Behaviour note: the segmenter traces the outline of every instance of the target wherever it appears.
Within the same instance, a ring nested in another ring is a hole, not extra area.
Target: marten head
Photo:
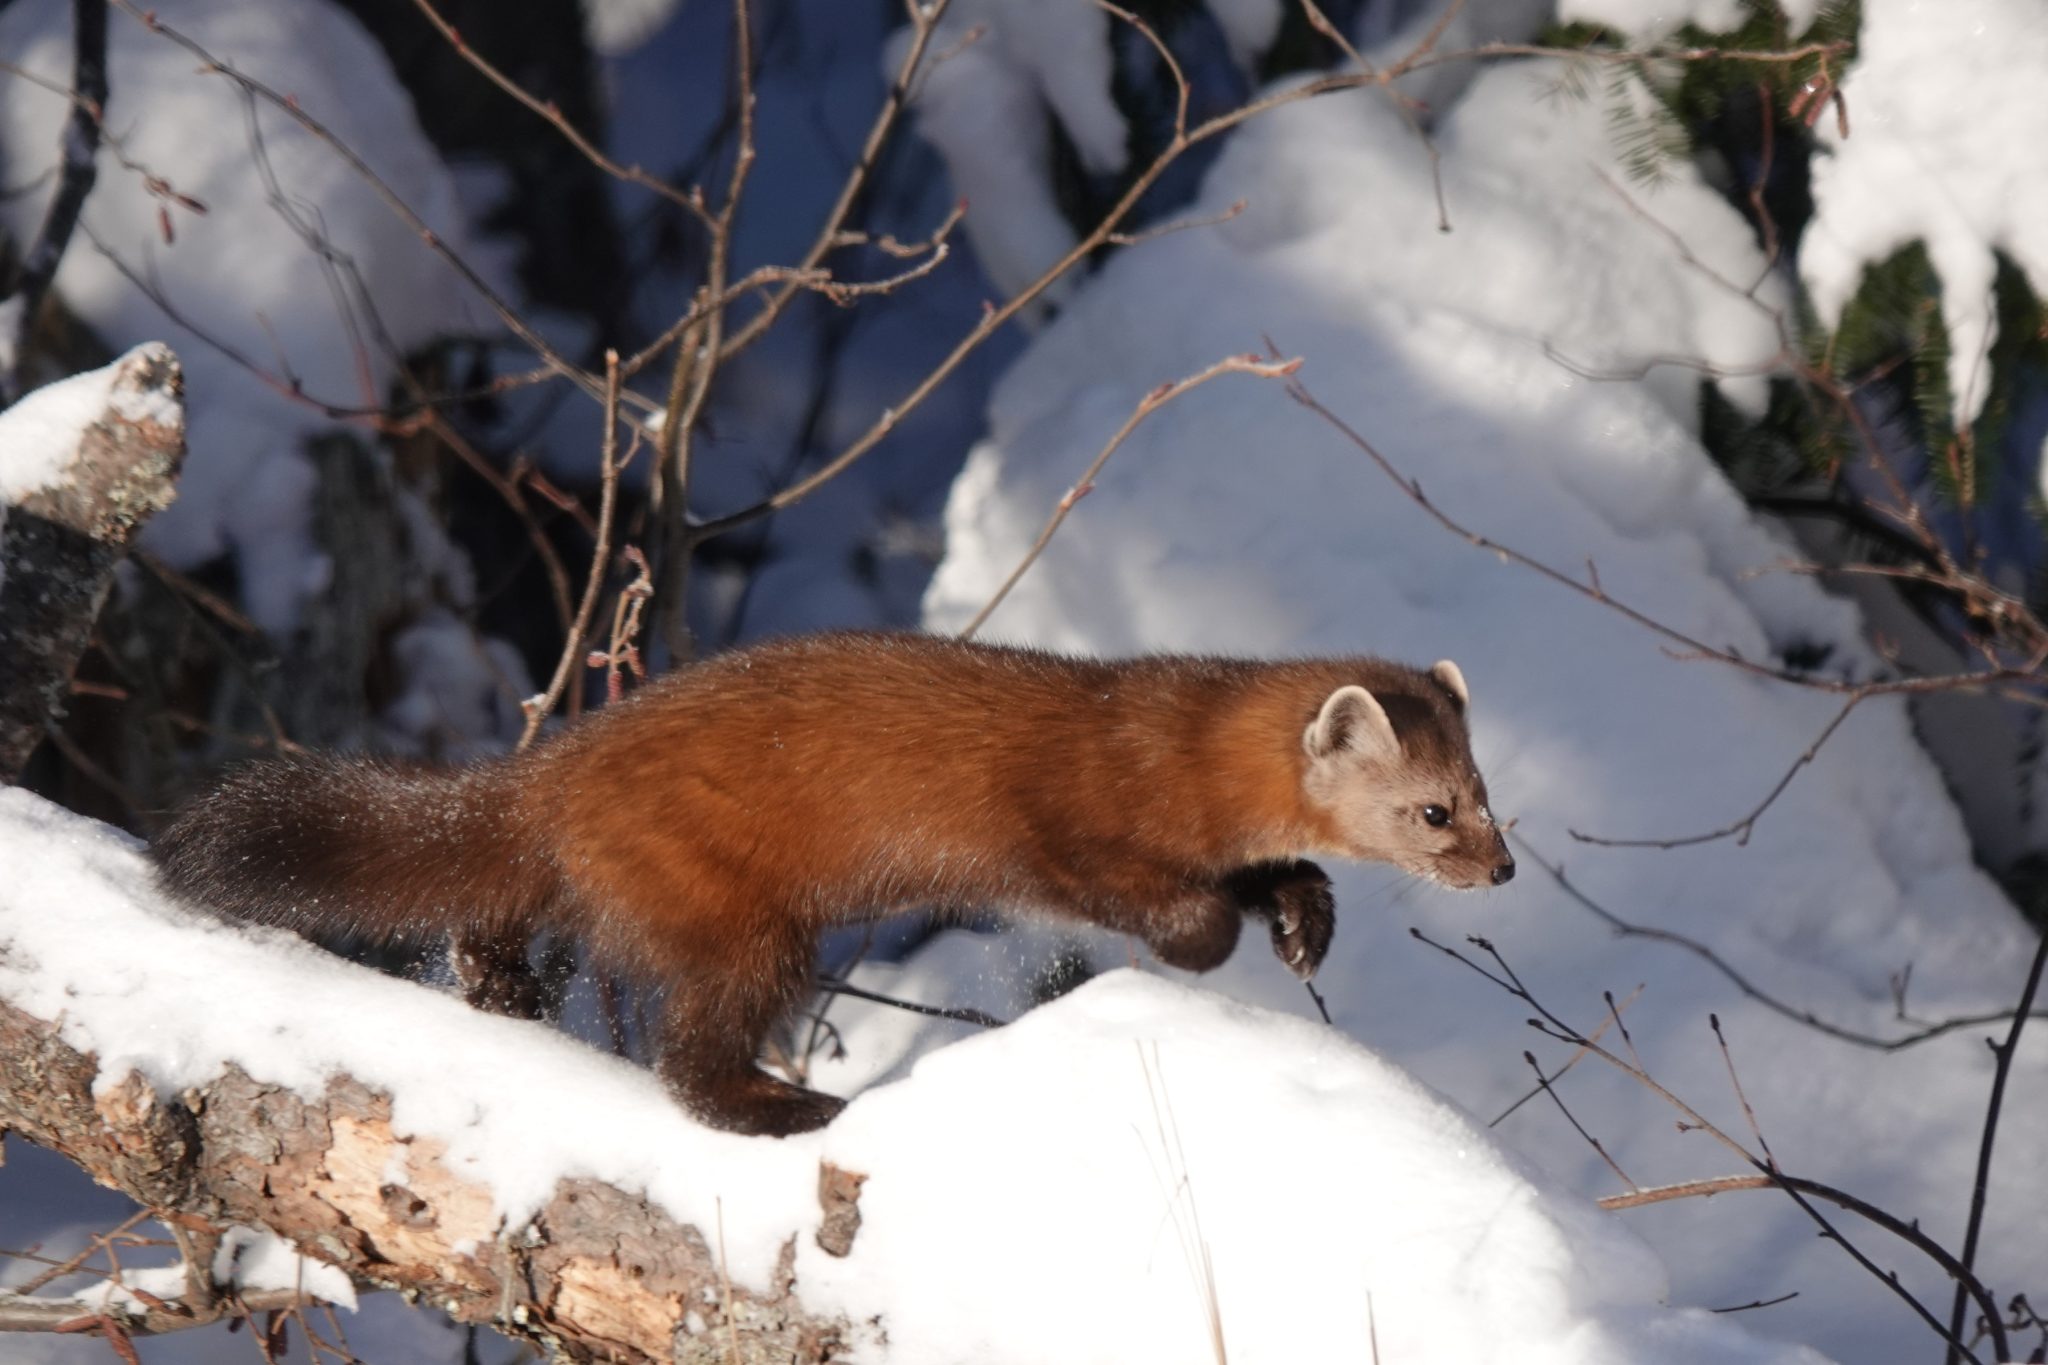
[[[1460,890],[1503,884],[1514,876],[1515,864],[1489,808],[1486,787],[1471,756],[1465,717],[1470,697],[1460,669],[1447,659],[1414,676],[1412,691],[1383,686],[1378,695],[1355,683],[1332,690],[1302,737],[1308,760],[1303,783],[1307,798],[1331,820],[1343,856],[1391,863],[1411,873]]]

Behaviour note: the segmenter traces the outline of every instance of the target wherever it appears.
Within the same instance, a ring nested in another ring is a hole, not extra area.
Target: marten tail
[[[451,768],[412,766],[371,758],[306,754],[243,765],[212,791],[189,804],[151,845],[164,884],[182,899],[229,915],[318,935],[349,934],[378,940],[423,939],[459,928],[486,933],[530,929],[558,898],[561,877],[550,854],[521,827],[513,766],[503,763]]]

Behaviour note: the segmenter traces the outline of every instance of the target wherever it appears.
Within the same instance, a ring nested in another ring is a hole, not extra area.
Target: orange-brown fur
[[[1462,679],[1365,658],[1264,662],[1167,656],[1106,662],[903,635],[839,634],[771,642],[680,670],[522,755],[462,768],[409,767],[370,759],[311,756],[248,766],[181,814],[154,847],[168,883],[185,896],[247,918],[393,939],[455,931],[473,967],[511,967],[536,930],[573,932],[600,962],[668,985],[660,1071],[684,1104],[709,1122],[743,1131],[785,1133],[827,1122],[840,1102],[772,1079],[753,1064],[763,1037],[807,990],[819,931],[921,904],[1034,908],[1139,936],[1169,964],[1205,971],[1228,957],[1247,914],[1266,921],[1280,956],[1304,977],[1319,963],[1331,930],[1328,881],[1306,854],[1382,859],[1457,887],[1501,882],[1513,873],[1467,747]],[[517,997],[478,987],[474,1002],[531,1012]],[[1436,829],[1419,812],[1432,804],[1447,820]]]

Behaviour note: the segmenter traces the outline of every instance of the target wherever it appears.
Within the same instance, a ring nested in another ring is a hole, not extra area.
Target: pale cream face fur
[[[1342,844],[1331,852],[1354,859],[1389,862],[1405,871],[1452,888],[1473,889],[1499,884],[1512,874],[1513,862],[1488,806],[1485,786],[1459,732],[1450,742],[1403,747],[1380,703],[1363,687],[1349,686],[1334,690],[1302,737],[1308,760],[1304,781],[1307,798],[1332,816]],[[1469,696],[1455,664],[1439,663],[1430,673],[1461,713]]]

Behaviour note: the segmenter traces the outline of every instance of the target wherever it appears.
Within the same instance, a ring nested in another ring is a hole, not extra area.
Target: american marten
[[[754,1063],[766,1035],[808,993],[819,931],[917,905],[1027,907],[1134,935],[1170,966],[1205,972],[1229,957],[1247,915],[1264,920],[1279,959],[1306,980],[1322,961],[1334,929],[1330,881],[1306,854],[1381,861],[1452,888],[1502,885],[1515,871],[1468,748],[1466,682],[1450,661],[1423,671],[1364,657],[1270,662],[1166,655],[1109,662],[904,634],[829,634],[764,643],[681,669],[519,755],[454,768],[315,754],[248,764],[186,808],[153,844],[164,881],[180,897],[249,920],[389,940],[455,933],[476,1005],[532,1013],[491,988],[539,930],[575,934],[603,967],[668,987],[659,1028],[659,1075],[684,1106],[704,1122],[737,1132],[784,1135],[823,1126],[844,1102],[770,1077]]]

